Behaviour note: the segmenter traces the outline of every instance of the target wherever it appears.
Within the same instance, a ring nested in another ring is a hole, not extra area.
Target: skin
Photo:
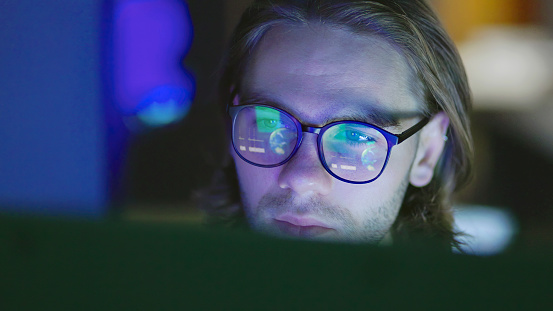
[[[447,115],[439,112],[420,133],[393,147],[388,164],[381,176],[371,183],[356,185],[339,181],[326,172],[318,158],[315,134],[305,132],[302,144],[293,158],[284,165],[273,168],[261,168],[246,163],[231,150],[235,162],[241,189],[242,200],[249,223],[253,229],[278,236],[314,239],[327,241],[378,242],[387,234],[397,216],[408,184],[421,187],[429,183],[443,147],[443,137],[448,125]],[[254,98],[287,111],[303,123],[312,126],[323,126],[331,120],[350,120],[355,116],[379,112],[396,114],[422,112],[422,100],[415,95],[412,75],[401,53],[385,41],[375,36],[355,34],[345,29],[316,23],[307,25],[280,25],[270,30],[256,48],[247,66],[241,85],[240,95],[235,98],[234,104]],[[412,117],[383,128],[393,133],[400,133],[421,119]]]

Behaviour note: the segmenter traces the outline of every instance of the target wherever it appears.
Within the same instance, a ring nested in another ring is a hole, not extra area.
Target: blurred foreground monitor
[[[222,230],[211,230],[193,225],[134,222],[86,221],[69,221],[7,217],[0,217],[0,310],[93,310],[118,309],[162,310],[175,309],[212,310],[401,310],[548,310],[552,308],[550,280],[553,275],[551,250],[485,257],[456,255],[420,245],[406,248],[320,243],[274,239],[245,232]]]

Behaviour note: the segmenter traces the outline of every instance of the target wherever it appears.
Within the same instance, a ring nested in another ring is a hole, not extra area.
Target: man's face
[[[350,120],[379,111],[402,114],[420,111],[420,101],[413,93],[412,75],[400,53],[385,41],[375,36],[357,35],[347,30],[316,24],[305,26],[279,26],[269,31],[257,47],[246,69],[241,85],[240,93],[234,102],[256,98],[257,102],[272,105],[287,111],[305,125],[323,126],[330,120]],[[260,168],[244,162],[232,149],[241,189],[243,203],[249,224],[256,230],[276,235],[326,240],[379,242],[386,234],[396,218],[409,182],[412,166],[417,152],[419,137],[416,135],[393,148],[387,165],[380,177],[369,184],[350,184],[332,177],[321,164],[317,152],[317,135],[305,132],[302,144],[292,159],[283,165],[272,168]],[[399,125],[384,128],[393,133],[400,133],[417,122],[417,118],[401,119]]]

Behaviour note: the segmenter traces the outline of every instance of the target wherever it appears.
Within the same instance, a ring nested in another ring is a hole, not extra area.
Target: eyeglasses
[[[249,104],[226,107],[232,120],[232,144],[239,157],[248,163],[260,167],[268,168],[283,165],[293,157],[301,144],[304,132],[318,134],[317,141],[318,155],[322,165],[330,175],[344,182],[355,184],[362,184],[372,182],[381,175],[388,161],[392,147],[412,136],[426,125],[429,120],[427,116],[410,128],[400,134],[394,134],[371,124],[355,121],[341,121],[333,122],[322,127],[313,127],[305,126],[287,112],[279,108],[258,104]]]

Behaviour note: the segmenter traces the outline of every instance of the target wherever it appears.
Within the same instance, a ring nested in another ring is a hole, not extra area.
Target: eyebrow
[[[347,110],[339,115],[334,116],[330,115],[324,119],[322,121],[319,125],[324,126],[330,123],[347,120],[350,121],[356,121],[371,124],[382,128],[399,127],[401,119],[414,118],[423,114],[419,111],[404,112],[406,111],[395,112],[388,109],[382,108],[375,105],[371,105],[364,108],[366,109]],[[253,93],[240,96],[240,105],[253,104],[261,104],[276,107],[286,111],[298,119],[297,115],[289,111],[290,109],[283,107],[284,105],[275,100],[262,95],[258,93]]]
[[[399,125],[399,117],[392,113],[378,109],[369,109],[364,111],[355,111],[347,112],[339,116],[330,116],[324,120],[323,124],[328,124],[334,122],[346,120],[350,120],[362,122],[374,125],[381,127],[395,127]]]

